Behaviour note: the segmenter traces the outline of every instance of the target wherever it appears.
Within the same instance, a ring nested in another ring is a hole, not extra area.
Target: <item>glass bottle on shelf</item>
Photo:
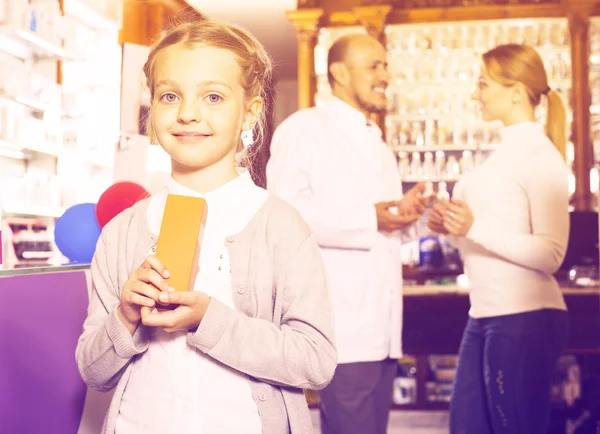
[[[450,201],[450,195],[447,189],[447,185],[446,182],[442,181],[438,183],[437,201],[438,200]]]
[[[474,169],[474,163],[472,151],[468,150],[464,150],[462,154],[462,157],[460,161],[460,170],[462,174],[466,174]]]
[[[409,161],[408,154],[405,152],[399,152],[398,155],[398,169],[399,175],[401,180],[405,179],[411,175],[411,166]]]
[[[422,176],[423,172],[423,168],[421,162],[421,156],[419,152],[413,152],[412,154],[410,166],[410,174],[412,178],[414,178],[418,179]]]
[[[460,176],[460,167],[459,163],[454,155],[450,155],[448,158],[445,171],[446,173],[446,179],[453,180],[458,179]]]
[[[423,176],[424,178],[429,180],[433,178],[434,176],[435,171],[435,167],[433,159],[433,154],[430,152],[425,152],[423,157],[424,157],[422,168],[423,172]]]
[[[435,177],[441,180],[444,176],[444,171],[446,162],[445,159],[445,155],[444,151],[436,151],[435,156]]]

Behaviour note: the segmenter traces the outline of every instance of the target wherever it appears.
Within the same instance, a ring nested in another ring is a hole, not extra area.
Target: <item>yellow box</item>
[[[184,291],[193,290],[196,276],[198,271],[198,264],[204,229],[206,223],[207,209],[206,201],[202,198],[170,194],[168,194],[156,249],[156,256],[170,273],[169,284],[177,291]]]

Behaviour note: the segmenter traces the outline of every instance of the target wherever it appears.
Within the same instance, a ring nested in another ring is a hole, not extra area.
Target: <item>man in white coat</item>
[[[386,432],[394,378],[397,371],[397,360],[401,355],[401,317],[402,309],[401,238],[423,212],[427,204],[421,183],[402,196],[401,184],[394,155],[383,141],[381,130],[368,118],[371,114],[384,112],[387,106],[385,93],[388,82],[386,51],[379,41],[365,34],[340,37],[331,47],[328,57],[328,74],[334,98],[321,106],[298,111],[283,122],[275,132],[271,145],[271,156],[267,166],[267,188],[296,207],[315,232],[329,275],[334,305],[338,366],[331,384],[320,393],[321,427],[322,434],[382,434]]]

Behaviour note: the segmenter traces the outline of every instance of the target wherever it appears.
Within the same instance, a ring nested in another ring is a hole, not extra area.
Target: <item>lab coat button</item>
[[[238,287],[237,290],[238,294],[242,295],[243,293],[244,295],[245,291],[243,287]]]
[[[233,243],[234,241],[234,237],[230,236],[226,238],[226,241],[229,243]]]
[[[259,394],[259,401],[263,402],[267,400],[267,398],[265,394],[261,394],[260,396]]]

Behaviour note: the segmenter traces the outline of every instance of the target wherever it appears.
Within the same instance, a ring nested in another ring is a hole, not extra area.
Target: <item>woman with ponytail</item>
[[[550,88],[542,60],[535,50],[523,45],[510,44],[496,47],[483,55],[480,79],[473,97],[479,104],[484,121],[502,121],[501,142],[496,151],[480,166],[457,183],[452,200],[436,203],[430,215],[429,228],[448,236],[459,248],[470,284],[471,309],[459,352],[459,360],[451,406],[450,434],[545,434],[548,428],[550,391],[554,367],[567,342],[568,322],[566,307],[559,287],[553,275],[562,263],[568,240],[569,229],[567,168],[564,161],[566,137],[565,108],[559,94]],[[535,108],[546,98],[547,116],[545,127],[535,121]]]

